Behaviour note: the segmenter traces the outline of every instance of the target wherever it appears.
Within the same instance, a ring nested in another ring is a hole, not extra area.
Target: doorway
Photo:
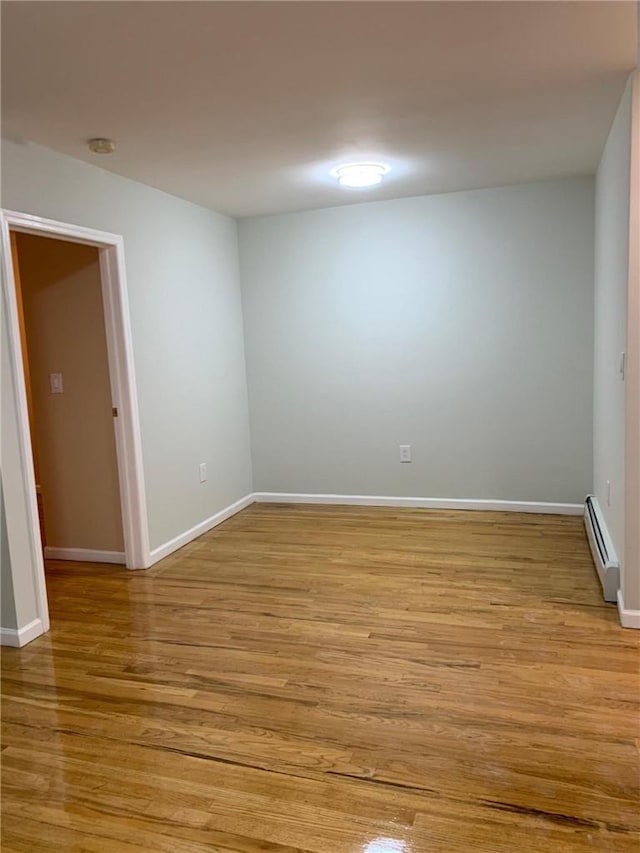
[[[23,358],[21,325],[28,317],[20,318],[25,305],[19,306],[20,242],[29,237],[38,237],[49,243],[61,241],[90,250],[90,265],[97,264],[108,377],[110,434],[115,450],[116,474],[107,491],[119,498],[119,514],[112,515],[111,530],[120,540],[94,539],[108,547],[85,547],[91,540],[78,540],[79,550],[112,553],[112,562],[122,562],[132,569],[149,567],[150,559],[140,431],[125,272],[123,239],[118,235],[2,209],[0,215],[4,308],[6,322],[10,383],[8,423],[15,419],[15,430],[6,430],[3,440],[3,493],[13,585],[32,584],[37,618],[31,621],[23,639],[19,629],[16,644],[20,645],[48,630],[49,622],[35,472],[37,466],[43,494],[42,503],[47,547],[67,549],[71,540],[54,541],[51,537],[59,535],[61,520],[59,511],[47,497],[43,453],[38,426],[32,440],[29,408],[36,405],[35,378],[29,375],[32,360]],[[45,375],[44,390],[59,403],[66,393],[65,372],[51,364]],[[3,405],[3,420],[8,409]],[[44,393],[41,383],[37,393]]]
[[[125,563],[124,542],[109,371],[98,251],[96,247],[44,236],[11,231],[11,244],[37,500],[40,529],[45,558],[91,562]]]

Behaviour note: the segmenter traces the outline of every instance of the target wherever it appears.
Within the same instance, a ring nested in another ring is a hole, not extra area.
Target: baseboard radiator
[[[609,602],[616,602],[619,586],[619,563],[611,540],[609,535],[596,497],[588,494],[585,501],[585,507],[584,518],[586,531],[595,566],[603,588],[604,599]]]

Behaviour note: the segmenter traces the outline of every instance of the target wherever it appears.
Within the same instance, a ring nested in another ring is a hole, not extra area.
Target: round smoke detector
[[[109,154],[114,152],[116,146],[114,141],[106,138],[93,138],[88,141],[89,149],[93,152],[99,154]]]

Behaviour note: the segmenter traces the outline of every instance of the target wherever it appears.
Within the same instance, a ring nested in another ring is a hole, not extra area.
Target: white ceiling
[[[594,171],[626,77],[635,64],[636,2],[383,2],[3,2],[2,7],[2,117],[5,136],[33,141],[226,213],[244,216],[511,183]],[[340,189],[327,172],[339,162],[372,158],[387,161],[393,169],[382,187],[361,191]],[[95,135],[117,140],[115,155],[92,155],[84,143]]]

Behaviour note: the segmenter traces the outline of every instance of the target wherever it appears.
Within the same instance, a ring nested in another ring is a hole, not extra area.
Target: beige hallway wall
[[[19,259],[40,485],[43,492],[47,545],[54,547],[117,551],[124,551],[116,452],[98,254],[96,248],[33,235],[17,234],[16,239]],[[53,372],[63,374],[63,394],[51,393],[50,376]]]

